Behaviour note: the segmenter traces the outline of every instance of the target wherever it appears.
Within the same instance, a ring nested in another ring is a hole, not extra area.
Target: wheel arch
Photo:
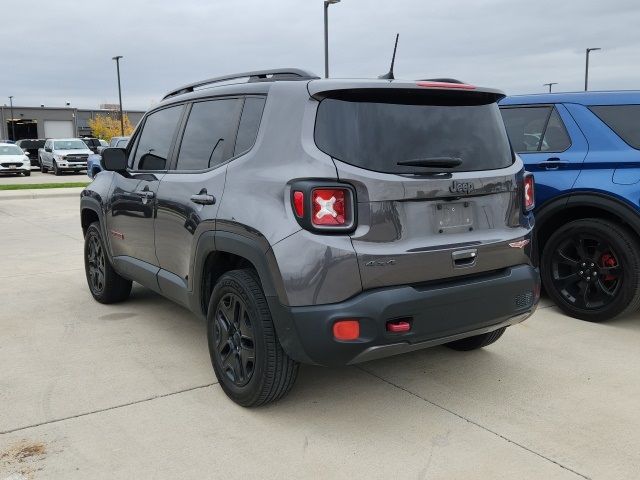
[[[602,193],[573,193],[564,195],[546,203],[536,214],[536,243],[537,251],[541,253],[548,239],[555,230],[569,221],[586,218],[599,218],[614,221],[624,226],[634,233],[636,237],[640,240],[640,212],[635,211],[633,207],[624,201],[614,196]]]

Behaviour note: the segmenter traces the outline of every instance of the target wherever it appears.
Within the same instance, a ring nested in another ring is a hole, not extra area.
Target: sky
[[[298,67],[323,75],[323,0],[111,0],[107,2],[68,0],[0,0],[3,19],[0,29],[0,104],[9,102],[7,96],[14,95],[14,106],[64,106],[67,101],[78,108],[96,108],[102,103],[117,103],[117,77],[113,56],[122,54],[121,67],[124,108],[145,110],[157,103],[167,91],[193,81],[230,73],[269,68]],[[640,1],[634,0],[344,0],[329,7],[330,53],[330,76],[373,78],[388,71],[396,32],[400,34],[395,70],[396,78],[411,79],[454,77],[472,84],[502,89],[508,94],[544,92],[546,82],[558,82],[553,91],[576,91],[584,89],[585,47],[601,47],[602,51],[592,52],[589,76],[589,90],[640,89]]]

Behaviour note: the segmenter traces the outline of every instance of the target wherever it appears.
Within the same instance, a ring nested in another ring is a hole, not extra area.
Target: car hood
[[[83,154],[90,155],[94,153],[89,149],[76,149],[72,150],[54,150],[54,154],[60,155],[81,154]]]
[[[26,155],[0,155],[0,163],[9,162],[25,162],[29,160],[24,156]]]

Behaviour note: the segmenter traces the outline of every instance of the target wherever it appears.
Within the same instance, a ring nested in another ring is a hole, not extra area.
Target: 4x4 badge
[[[453,182],[449,189],[451,193],[463,193],[467,194],[472,192],[474,190],[474,186],[473,183],[469,182],[463,182],[453,181]]]

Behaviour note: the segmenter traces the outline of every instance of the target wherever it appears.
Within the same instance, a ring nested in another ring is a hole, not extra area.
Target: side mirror
[[[52,153],[52,149],[49,147],[45,147],[45,151],[50,153],[51,151]]]
[[[102,153],[101,164],[103,169],[108,171],[121,172],[126,171],[127,167],[127,161],[126,150],[121,148],[105,148]]]

